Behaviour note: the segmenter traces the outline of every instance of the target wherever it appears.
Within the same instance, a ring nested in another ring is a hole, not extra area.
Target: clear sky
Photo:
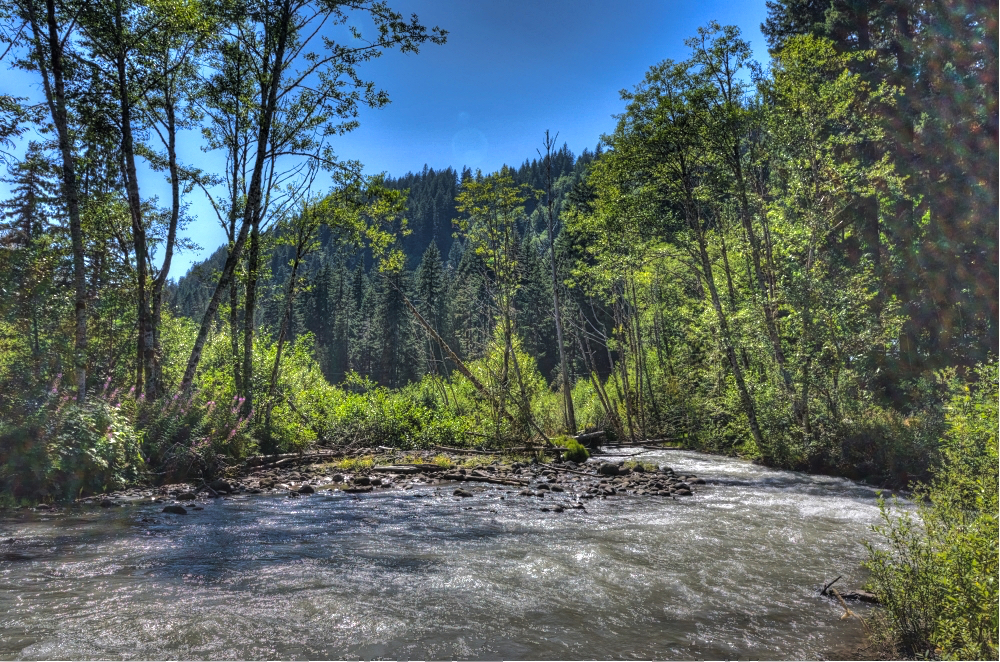
[[[471,0],[390,0],[389,5],[405,14],[417,13],[424,24],[449,29],[448,44],[424,47],[418,55],[391,52],[362,66],[361,74],[389,92],[392,104],[381,109],[362,109],[359,129],[333,141],[339,157],[363,162],[367,172],[400,175],[423,168],[469,167],[492,171],[505,164],[517,165],[535,155],[547,128],[576,153],[596,145],[602,133],[610,132],[623,105],[617,93],[638,83],[648,68],[663,59],[686,58],[685,39],[710,20],[739,26],[762,63],[767,61],[766,47],[759,28],[766,12],[764,0],[723,1],[645,0],[509,0],[502,2]],[[202,249],[180,253],[173,261],[170,277],[177,278],[223,243],[225,237],[207,203],[192,192],[189,213],[193,218],[186,232]],[[216,159],[200,152],[197,136],[191,134],[180,152],[185,161],[208,169]],[[142,176],[144,195],[159,195],[162,204],[170,199],[162,175],[147,172]],[[35,96],[38,85],[23,72],[6,72],[7,83]]]

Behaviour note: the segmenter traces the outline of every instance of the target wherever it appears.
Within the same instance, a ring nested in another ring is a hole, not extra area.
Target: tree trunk
[[[182,380],[182,390],[190,390],[202,354],[203,348],[222,297],[240,257],[251,225],[258,223],[261,211],[263,168],[268,157],[267,152],[280,84],[285,63],[284,58],[288,37],[290,18],[290,5],[287,0],[283,5],[276,51],[274,57],[266,99],[261,117],[258,133],[254,166],[239,234],[227,259],[218,283],[204,316]]]
[[[176,238],[181,203],[180,198],[179,173],[176,150],[176,123],[174,101],[170,90],[165,90],[165,109],[167,124],[168,150],[168,164],[171,187],[171,213],[165,247],[163,264],[153,283],[152,294],[152,361],[150,365],[151,373],[148,380],[147,390],[151,388],[150,397],[157,397],[163,394],[164,388],[162,373],[161,320],[164,288],[170,269]]]
[[[126,194],[132,226],[133,243],[135,254],[138,333],[137,342],[137,358],[139,365],[137,372],[136,394],[146,392],[148,397],[155,397],[152,379],[153,367],[153,333],[146,288],[147,284],[147,244],[135,160],[135,151],[131,120],[132,111],[127,72],[127,62],[128,52],[124,44],[123,8],[121,0],[115,0],[116,62],[119,103],[122,157],[125,172]]]
[[[709,291],[713,306],[719,319],[719,328],[727,358],[734,375],[753,438],[761,452],[765,451],[764,443],[757,419],[754,404],[746,385],[742,368],[736,354],[731,335],[726,314],[722,306],[715,283],[711,260],[708,254],[704,233],[699,218],[688,218],[689,225],[696,235],[703,276]]]
[[[563,337],[557,266],[555,254],[554,219],[552,182],[551,149],[554,144],[555,139],[550,140],[548,131],[546,131],[545,145],[546,149],[547,221],[550,249],[550,255],[552,278],[554,316],[559,354],[565,417],[568,430],[570,434],[575,434],[577,430],[575,414]]]
[[[293,307],[296,291],[295,286],[299,264],[302,257],[301,251],[302,243],[297,246],[296,256],[293,263],[286,295],[286,304],[278,336],[276,354],[270,377],[265,414],[265,428],[270,430],[271,412],[273,408],[284,344]]]
[[[254,321],[259,262],[260,222],[259,216],[254,219],[250,232],[250,242],[247,257],[247,274],[245,286],[243,334],[243,358],[242,375],[244,390],[242,394],[244,398],[243,407],[244,416],[253,410],[253,359]]]
[[[83,236],[79,204],[79,192],[76,174],[73,140],[70,134],[64,77],[63,42],[59,37],[54,0],[46,0],[46,18],[48,47],[48,59],[42,44],[42,30],[34,10],[35,6],[32,1],[26,2],[34,40],[34,55],[42,77],[46,100],[57,134],[62,164],[62,183],[69,219],[73,261],[74,302],[75,316],[74,378],[77,401],[83,403],[86,399],[88,344],[87,319],[87,294]],[[51,81],[48,73],[51,66]]]

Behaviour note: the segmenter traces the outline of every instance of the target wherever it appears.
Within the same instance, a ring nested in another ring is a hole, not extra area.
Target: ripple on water
[[[839,620],[841,608],[816,594],[819,583],[842,573],[845,586],[861,584],[862,540],[878,516],[874,490],[845,480],[770,470],[741,460],[667,450],[642,456],[708,480],[691,499],[623,498],[588,501],[587,512],[541,513],[539,507],[554,500],[516,497],[494,488],[476,488],[475,498],[459,500],[431,488],[353,497],[323,494],[294,501],[266,496],[213,502],[185,517],[164,516],[152,505],[98,512],[85,509],[60,521],[0,521],[5,537],[15,536],[46,552],[33,560],[0,565],[0,656],[32,658],[294,658],[298,657],[521,658],[819,658],[842,654],[861,641],[858,622]],[[422,491],[438,498],[415,498]]]

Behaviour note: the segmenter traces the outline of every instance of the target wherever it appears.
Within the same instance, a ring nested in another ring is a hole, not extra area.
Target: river
[[[841,620],[842,607],[816,593],[823,582],[843,574],[838,587],[859,588],[864,580],[862,541],[878,518],[875,490],[843,479],[772,470],[742,460],[683,451],[650,451],[640,457],[707,480],[690,498],[616,496],[588,502],[586,511],[540,512],[545,499],[518,496],[499,486],[474,485],[472,498],[457,499],[446,486],[357,495],[319,493],[298,499],[249,495],[211,501],[187,515],[168,515],[152,504],[110,509],[70,508],[55,516],[39,512],[0,515],[0,539],[15,538],[0,566],[0,657],[34,659],[268,659],[273,658],[390,659],[825,659],[849,656],[862,642],[862,624],[856,619]]]

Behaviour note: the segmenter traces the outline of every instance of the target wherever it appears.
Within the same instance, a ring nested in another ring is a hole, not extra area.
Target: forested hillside
[[[371,254],[343,241],[333,232],[322,227],[318,235],[318,248],[301,267],[302,292],[296,299],[288,332],[291,340],[308,331],[315,341],[316,356],[327,380],[339,384],[351,370],[384,386],[399,387],[435,370],[422,334],[396,292],[378,276]],[[467,167],[460,174],[451,168],[439,172],[425,167],[422,172],[384,180],[387,189],[406,192],[406,234],[401,233],[397,246],[405,257],[405,268],[400,281],[407,296],[421,303],[421,311],[438,321],[438,329],[465,358],[479,351],[457,341],[460,332],[483,334],[464,309],[470,301],[480,307],[487,302],[476,302],[480,265],[472,252],[466,257],[465,242],[456,237],[456,198],[463,182],[474,176]],[[515,182],[535,192],[525,200],[523,217],[518,219],[516,231],[522,246],[524,288],[519,307],[533,355],[538,358],[543,374],[550,375],[558,358],[545,351],[557,343],[551,316],[551,276],[546,276],[548,241],[543,210],[538,209],[539,192],[545,189],[548,173],[543,159],[529,159],[511,173]],[[222,247],[206,261],[193,267],[171,292],[175,313],[195,320],[203,314],[227,252]],[[277,245],[270,253],[259,322],[272,331],[277,328],[293,250]],[[559,216],[567,194],[579,183],[595,154],[585,149],[578,158],[564,145],[551,155],[555,218]]]

